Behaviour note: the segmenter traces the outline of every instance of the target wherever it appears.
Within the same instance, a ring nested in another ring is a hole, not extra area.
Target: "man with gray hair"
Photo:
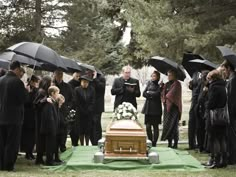
[[[128,102],[132,104],[133,104],[133,106],[137,108],[136,96],[137,97],[139,97],[141,94],[138,80],[131,77],[131,67],[129,66],[124,66],[122,69],[122,76],[114,80],[113,85],[111,90],[111,94],[116,96],[115,98],[114,109],[119,105],[123,103],[124,102]]]

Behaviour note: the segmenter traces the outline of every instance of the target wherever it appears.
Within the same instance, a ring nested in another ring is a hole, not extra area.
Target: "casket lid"
[[[143,129],[142,127],[137,121],[133,120],[119,120],[112,122],[112,123],[109,129],[112,130],[129,130],[133,131],[131,130],[142,131]]]

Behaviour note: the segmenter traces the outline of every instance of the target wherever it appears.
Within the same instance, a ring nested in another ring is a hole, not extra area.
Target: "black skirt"
[[[164,104],[163,125],[163,130],[161,139],[162,141],[176,139],[178,140],[179,138],[179,130],[178,123],[180,118],[180,114],[177,106],[173,104],[169,112],[167,112],[166,104],[165,106]]]
[[[145,115],[145,119],[144,122],[145,124],[156,125],[161,124],[161,115]]]

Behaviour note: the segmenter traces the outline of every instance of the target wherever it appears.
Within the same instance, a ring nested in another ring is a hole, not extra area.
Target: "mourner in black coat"
[[[198,146],[196,144],[197,126],[197,122],[196,111],[195,113],[198,97],[200,89],[199,85],[200,81],[200,77],[199,77],[201,73],[199,72],[195,72],[192,77],[192,81],[190,81],[189,87],[192,91],[191,108],[190,106],[189,117],[188,133],[189,149],[194,149]]]
[[[36,149],[37,155],[35,164],[44,164],[43,155],[45,151],[44,146],[45,142],[44,144],[43,140],[40,135],[41,123],[42,120],[41,115],[43,107],[43,106],[47,100],[48,94],[48,89],[51,85],[52,79],[51,81],[51,77],[47,76],[44,76],[40,82],[39,84],[39,88],[34,101],[33,100],[34,107],[35,105],[36,112],[35,116],[36,116],[35,122],[36,134]]]
[[[85,137],[86,145],[89,145],[90,133],[91,133],[92,119],[94,114],[95,100],[95,92],[93,87],[89,87],[89,82],[92,80],[86,76],[81,76],[81,86],[76,88],[75,90],[74,103],[76,110],[77,115],[76,119],[76,124],[79,128],[79,132],[80,144],[83,145],[84,145],[84,139]]]
[[[20,62],[15,61],[10,64],[10,71],[4,76],[0,77],[0,170],[5,170],[10,171],[14,170],[14,165],[17,158],[18,151],[20,143],[21,130],[24,116],[24,104],[27,98],[27,92],[25,88],[24,84],[19,78],[21,73],[20,68]]]
[[[213,121],[215,118],[218,119],[220,118],[214,116],[220,116],[221,119],[224,112],[222,109],[218,109],[220,108],[224,108],[226,104],[227,98],[225,86],[225,81],[221,78],[221,74],[218,70],[214,70],[210,72],[209,72],[207,76],[208,79],[210,84],[209,83],[208,97],[207,108],[210,112],[210,116],[209,116],[207,121],[209,122],[207,128],[209,133],[210,149],[211,154],[213,158],[214,159],[210,159],[211,163],[207,164],[208,168],[217,168],[222,167],[227,165],[227,146],[226,139],[227,129],[227,124],[219,124],[215,125]],[[211,111],[221,111],[222,114],[212,114]]]
[[[78,126],[76,126],[76,122],[74,121],[68,123],[68,130],[71,138],[72,146],[78,146]],[[81,74],[80,72],[76,72],[73,74],[73,78],[67,83],[71,86],[73,92],[73,96],[75,92],[75,88],[80,86],[80,78]]]
[[[148,82],[146,87],[143,93],[143,95],[146,99],[142,112],[144,115],[145,113],[145,122],[148,139],[152,141],[152,145],[155,147],[159,136],[159,124],[161,124],[162,109],[161,100],[161,90],[159,85],[160,73],[156,71],[155,70],[152,74],[152,80]],[[152,128],[153,126],[153,130],[152,132]]]
[[[92,130],[90,139],[93,146],[98,144],[98,140],[102,138],[102,131],[101,120],[102,112],[104,112],[104,97],[105,93],[106,81],[103,75],[98,74],[96,78],[93,81],[93,85],[95,92],[96,97],[95,98],[95,105],[96,105],[94,109],[94,115],[92,123]]]
[[[28,80],[28,84],[30,88],[29,92],[29,96],[24,106],[24,119],[22,128],[21,145],[21,151],[26,152],[26,156],[25,157],[30,160],[35,159],[33,155],[33,151],[35,143],[35,136],[36,138],[35,131],[35,108],[33,102],[36,96],[38,89],[38,84],[39,78],[34,75],[32,75]]]
[[[37,147],[37,156],[36,163],[44,163],[43,160],[43,155],[45,151],[46,153],[46,165],[58,165],[54,163],[53,155],[55,154],[56,150],[56,137],[59,125],[58,116],[58,108],[55,101],[59,93],[59,89],[55,86],[51,86],[48,90],[48,93],[50,97],[50,100],[46,99],[43,98],[40,102],[40,111],[38,115],[40,120],[40,124],[38,126],[38,133],[38,137],[40,140]]]
[[[74,90],[75,88],[79,86],[80,86],[80,72],[75,72],[73,75],[73,77],[68,83],[71,87],[74,92]]]
[[[114,80],[113,85],[111,90],[111,94],[116,96],[115,97],[114,109],[124,102],[128,102],[132,104],[136,109],[137,107],[136,97],[139,97],[141,94],[138,80],[130,77],[131,72],[131,68],[129,66],[125,66],[124,68],[123,66],[122,72],[123,76]]]
[[[236,77],[235,68],[230,62],[226,61],[224,61],[222,65],[222,69],[227,80],[228,78],[226,89],[227,87],[227,92],[228,102],[227,100],[228,110],[229,114],[230,124],[228,128],[228,143],[229,159],[229,164],[236,164],[236,98]]]
[[[58,87],[60,90],[60,94],[62,94],[65,98],[65,102],[62,106],[60,110],[60,111],[62,115],[62,120],[59,128],[60,136],[60,148],[61,152],[64,152],[66,149],[66,143],[68,130],[68,126],[66,122],[66,118],[69,113],[70,110],[72,106],[73,94],[73,92],[71,86],[63,81],[63,72],[58,70],[54,72],[54,85]]]

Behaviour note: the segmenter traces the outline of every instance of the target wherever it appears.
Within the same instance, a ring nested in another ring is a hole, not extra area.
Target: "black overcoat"
[[[28,95],[27,91],[25,88],[24,84],[16,75],[16,74],[11,71],[8,72],[8,73],[0,78],[0,124],[5,125],[15,124],[20,125],[23,123],[24,113],[24,103],[26,102]]]
[[[137,79],[131,78],[129,78],[126,82],[121,76],[120,78],[116,78],[113,83],[113,85],[111,90],[111,94],[114,95],[115,95],[114,109],[124,102],[128,102],[132,104],[133,106],[137,108],[137,104],[136,97],[139,97],[141,94],[139,85],[139,81]],[[125,86],[125,82],[133,84],[133,83],[136,84],[134,92],[132,93],[127,90]]]
[[[94,112],[96,113],[100,113],[104,112],[105,108],[104,107],[104,97],[105,93],[106,81],[104,77],[100,75],[98,75],[98,77],[93,80],[93,83],[96,94],[95,104],[95,108]]]
[[[161,91],[159,86],[158,83],[154,83],[153,81],[149,81],[144,91],[143,92],[143,97],[147,98],[146,99],[144,106],[142,110],[142,113],[146,115],[162,115],[162,111],[161,96]],[[160,119],[159,122],[161,121]]]

